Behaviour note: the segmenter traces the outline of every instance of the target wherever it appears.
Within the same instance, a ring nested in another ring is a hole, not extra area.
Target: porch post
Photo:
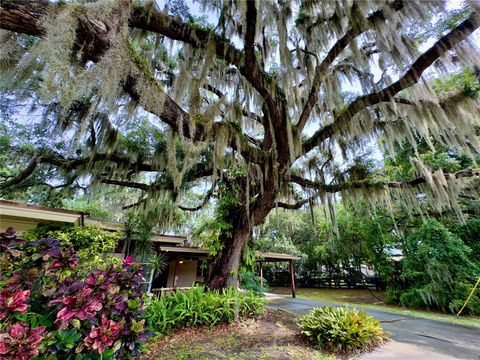
[[[176,258],[175,266],[174,277],[172,287],[175,289],[177,286],[178,279],[179,265],[180,260],[178,256]]]
[[[290,262],[290,271],[291,287],[292,297],[294,298],[296,297],[295,280],[295,272],[293,259],[291,259]]]
[[[263,262],[261,262],[259,263],[260,269],[259,267],[260,275],[260,286],[263,287]]]

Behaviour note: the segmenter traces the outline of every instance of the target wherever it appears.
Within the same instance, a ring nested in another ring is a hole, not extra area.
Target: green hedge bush
[[[256,295],[260,296],[264,296],[264,293],[269,289],[265,286],[261,285],[262,281],[260,276],[257,275],[252,271],[243,270],[239,272],[239,276],[240,284],[241,288],[252,292]],[[264,278],[263,283],[266,284],[266,280]]]
[[[183,292],[178,292],[164,295],[157,299],[153,299],[148,303],[145,314],[149,328],[158,333],[164,335],[176,328],[199,326],[197,325],[212,326],[222,323],[231,323],[237,315],[240,318],[255,317],[263,314],[265,307],[265,300],[251,293],[243,293],[234,288],[227,288],[221,292],[217,291],[208,291],[204,288],[199,286]]]
[[[380,322],[365,312],[343,307],[334,307],[326,306],[319,308],[314,308],[310,314],[300,317],[299,324],[302,333],[312,342],[324,350],[337,353],[345,353],[366,351],[371,349],[384,342],[388,337],[382,328]]]
[[[401,293],[400,301],[403,306],[433,308],[454,313],[460,309],[471,292],[476,281],[480,275],[480,269],[479,264],[470,260],[469,256],[472,250],[456,235],[448,230],[444,225],[435,220],[428,220],[417,230],[409,235],[406,240],[406,249],[403,261],[403,271],[400,278],[408,285]],[[480,314],[480,289],[477,289],[465,308],[463,313],[473,315]]]
[[[120,231],[110,231],[95,227],[85,226],[86,227],[63,226],[59,227],[51,224],[39,224],[35,229],[24,232],[21,236],[28,240],[33,240],[50,237],[60,240],[66,245],[74,248],[78,255],[83,268],[85,269],[98,267],[99,264],[107,265],[112,263],[112,259],[108,254],[114,251],[121,236]]]

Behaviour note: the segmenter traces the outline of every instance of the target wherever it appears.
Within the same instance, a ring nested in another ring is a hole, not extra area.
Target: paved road
[[[462,359],[480,360],[480,329],[466,326],[450,324],[443,322],[396,314],[377,310],[366,309],[359,306],[357,309],[364,310],[375,317],[380,320],[384,329],[391,333],[391,339],[398,344],[409,344],[425,350],[446,356],[441,359],[450,357]],[[323,306],[328,305],[339,306],[339,304],[300,299],[294,299],[287,296],[268,294],[267,297],[270,307],[283,309],[298,315],[303,315],[309,313],[313,307]],[[405,359],[410,359],[414,357],[405,357]]]

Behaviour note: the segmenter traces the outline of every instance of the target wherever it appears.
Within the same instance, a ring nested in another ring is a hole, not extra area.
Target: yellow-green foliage
[[[119,232],[114,232],[92,227],[71,227],[60,230],[51,232],[50,236],[59,240],[63,240],[70,244],[77,250],[80,257],[86,263],[97,263],[107,260],[106,254],[109,252],[113,252],[121,235]]]
[[[106,254],[114,251],[121,236],[121,233],[117,231],[109,231],[94,227],[79,227],[67,226],[59,227],[49,224],[40,224],[37,228],[23,233],[22,238],[29,240],[37,240],[46,237],[50,237],[64,241],[65,246],[73,246],[77,252],[81,260],[82,265],[86,268],[92,266],[96,266],[102,263],[109,262],[114,259]]]
[[[359,311],[345,307],[334,307],[327,306],[319,308],[314,308],[310,314],[300,317],[299,322],[302,332],[308,339],[323,349],[330,351],[341,353],[346,353],[369,350],[382,343],[387,339],[387,335],[383,330],[379,321],[374,318],[363,311]]]
[[[457,94],[461,93],[464,97],[465,96],[473,98],[477,98],[480,91],[480,82],[475,73],[471,69],[466,67],[459,72],[450,76],[443,78],[435,79],[433,83],[433,88],[436,93],[439,97],[446,97],[452,94]]]
[[[88,249],[93,252],[98,253],[113,252],[120,237],[120,233],[115,231],[109,231],[94,227],[69,227],[63,229],[51,232],[50,236],[59,240],[63,240],[72,245],[76,250],[84,250]]]

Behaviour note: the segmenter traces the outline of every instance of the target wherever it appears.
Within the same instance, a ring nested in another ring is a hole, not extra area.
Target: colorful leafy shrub
[[[40,343],[43,339],[43,334],[46,328],[44,325],[36,328],[30,328],[27,324],[17,323],[15,325],[7,326],[7,328],[2,330],[0,334],[0,354],[2,359],[17,359],[22,360],[30,359],[31,357],[39,355],[39,347]]]
[[[119,338],[120,331],[123,324],[115,322],[106,318],[105,315],[102,315],[101,325],[92,327],[91,331],[84,341],[86,345],[89,349],[98,349],[99,353],[103,353],[105,349],[112,346],[115,341]]]
[[[17,237],[13,229],[9,228],[5,233],[0,234],[0,359],[29,359],[33,357],[52,359],[116,359],[135,358],[147,336],[142,318],[144,305],[142,288],[143,276],[141,266],[129,257],[121,263],[102,264],[100,268],[90,271],[91,267],[83,267],[76,252],[67,244],[52,238],[48,238],[32,241],[25,241]]]
[[[27,310],[27,306],[26,302],[30,294],[30,290],[24,290],[19,289],[15,290],[5,289],[0,292],[0,319],[1,319],[7,316],[9,312],[23,312]]]

